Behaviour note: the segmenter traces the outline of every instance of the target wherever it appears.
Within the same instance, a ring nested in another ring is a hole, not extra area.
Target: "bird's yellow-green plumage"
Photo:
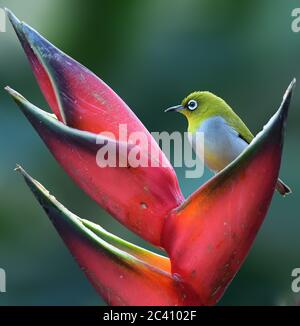
[[[189,95],[182,101],[182,105],[185,109],[177,111],[185,115],[188,121],[188,131],[192,133],[196,132],[199,128],[202,122],[211,117],[216,116],[222,117],[231,127],[235,129],[244,140],[249,143],[253,140],[254,136],[244,123],[239,117],[223,99],[217,96],[210,92],[206,91],[199,92],[194,92]],[[198,104],[198,108],[193,111],[189,110],[187,106],[190,100],[195,100]]]

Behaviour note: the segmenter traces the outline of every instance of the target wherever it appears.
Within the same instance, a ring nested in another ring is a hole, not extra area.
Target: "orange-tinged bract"
[[[27,174],[22,168],[18,167],[26,182],[45,211],[72,254],[99,294],[105,299],[108,304],[116,306],[131,305],[169,305],[173,306],[192,305],[201,305],[200,299],[179,280],[173,277],[170,272],[169,259],[136,246],[110,234],[95,224],[81,219],[69,211],[61,204],[39,183]]]

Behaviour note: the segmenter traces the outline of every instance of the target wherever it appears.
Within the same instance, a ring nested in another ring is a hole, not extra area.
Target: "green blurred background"
[[[285,89],[293,77],[300,79],[300,35],[291,31],[291,11],[300,1],[248,1],[232,0],[222,1],[200,0],[128,0],[124,1],[40,0],[0,0],[0,8],[9,7],[20,18],[35,28],[53,43],[96,73],[114,89],[131,107],[150,131],[185,131],[186,124],[181,115],[164,115],[163,109],[178,102],[189,92],[195,90],[211,90],[227,100],[236,110],[254,132],[258,132],[278,107]],[[47,107],[14,32],[7,21],[7,33],[0,33],[0,268],[5,268],[7,275],[7,293],[0,293],[0,305],[96,305],[103,304],[76,264],[47,218],[20,177],[13,170],[16,163],[20,163],[36,178],[52,191],[60,201],[77,214],[95,221],[113,232],[139,244],[146,244],[114,221],[73,184],[49,153],[31,126],[2,88],[9,85],[20,92],[32,102],[43,108]],[[221,301],[220,305],[263,305],[296,304],[299,299],[291,290],[291,270],[300,266],[300,218],[297,206],[300,201],[299,150],[300,128],[300,85],[297,86],[289,118],[281,172],[282,178],[293,187],[294,193],[285,199],[275,194],[268,216],[246,261]],[[209,171],[200,180],[184,179],[184,169],[176,169],[184,194],[188,195],[212,175]]]

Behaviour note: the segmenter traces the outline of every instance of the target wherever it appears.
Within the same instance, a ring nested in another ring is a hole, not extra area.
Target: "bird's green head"
[[[164,111],[167,112],[178,112],[182,114],[187,118],[189,125],[189,131],[193,131],[198,128],[201,123],[205,120],[211,117],[218,115],[224,116],[225,115],[230,114],[231,110],[228,104],[224,100],[212,93],[207,91],[197,91],[192,93],[185,97],[180,105],[174,106],[169,108]]]

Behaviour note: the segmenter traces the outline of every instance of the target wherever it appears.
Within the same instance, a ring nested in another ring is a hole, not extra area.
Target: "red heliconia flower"
[[[201,187],[185,201],[173,168],[152,137],[135,115],[113,90],[86,68],[56,48],[25,23],[19,21],[9,10],[9,17],[27,55],[42,91],[54,114],[50,114],[36,107],[15,91],[7,87],[9,92],[59,163],[76,183],[102,207],[127,227],[151,243],[164,249],[171,259],[158,255],[129,243],[107,232],[97,225],[74,215],[64,207],[42,186],[18,166],[28,185],[46,212],[65,243],[100,295],[111,305],[212,305],[218,301],[243,262],[265,217],[273,195],[279,172],[286,118],[295,81],[291,83],[277,112],[249,146],[235,161]],[[96,143],[100,136],[106,145],[116,149],[119,156],[131,150],[134,145],[118,138],[119,124],[127,124],[128,133],[139,131],[145,134],[151,146],[141,149],[147,160],[151,159],[150,147],[155,148],[155,160],[160,163],[160,167],[108,167],[102,168],[97,165],[96,156],[100,145]],[[115,138],[97,135],[102,131],[111,132]]]

